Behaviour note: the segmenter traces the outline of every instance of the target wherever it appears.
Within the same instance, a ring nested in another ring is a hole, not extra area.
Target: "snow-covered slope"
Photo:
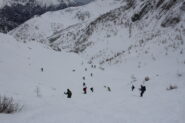
[[[0,86],[1,94],[14,97],[15,101],[24,105],[23,111],[10,115],[0,115],[1,123],[8,123],[12,122],[19,123],[25,122],[30,123],[41,123],[39,122],[52,123],[66,122],[73,123],[134,123],[185,123],[185,108],[184,104],[185,100],[185,37],[185,2],[181,0],[122,0],[98,0],[87,5],[79,7],[74,7],[55,12],[49,12],[39,17],[33,18],[11,32],[10,34],[16,38],[18,42],[10,36],[0,34]],[[139,88],[142,83],[146,86],[146,91],[143,98],[139,97]],[[63,93],[67,88],[71,89],[73,94],[71,99],[67,99]],[[82,84],[84,81],[87,85],[87,95],[82,94]],[[109,86],[112,92],[108,92],[104,86]],[[132,93],[131,89],[132,83],[136,88]],[[94,87],[94,93],[90,92],[89,87]],[[178,88],[169,90],[171,85]],[[56,52],[52,49],[63,51],[61,52]],[[144,81],[147,76],[150,81]],[[38,42],[46,43],[48,45],[43,45]],[[42,66],[44,69],[43,73],[41,70]],[[96,64],[96,68],[91,67]],[[81,79],[85,76],[85,80]],[[93,77],[90,76],[93,72]]]
[[[52,35],[58,32],[65,30],[70,27],[78,24],[85,25],[89,23],[95,19],[99,16],[107,12],[120,6],[122,2],[121,1],[121,0],[116,1],[112,0],[96,0],[86,5],[77,7],[73,7],[58,11],[54,12],[49,12],[40,16],[35,17],[21,25],[17,28],[11,31],[10,34],[14,36],[18,41],[37,41],[41,42],[48,43],[48,42],[47,38]]]
[[[168,54],[169,50],[181,53],[184,52],[185,22],[185,4],[182,0],[172,1],[174,0],[166,1],[160,1],[156,0],[154,1],[142,0],[144,1],[136,0],[137,1],[131,0],[97,0],[87,5],[65,9],[60,11],[47,13],[39,17],[36,17],[23,24],[9,33],[19,41],[36,41],[48,44],[50,46],[55,50],[73,52],[79,53],[89,60],[89,62],[96,62],[100,64],[109,63],[115,63],[123,61],[124,56],[129,56],[130,52],[133,52],[139,56],[143,54],[149,55],[153,58],[159,54]]]
[[[105,64],[103,68],[97,64],[89,64],[87,60],[81,57],[77,54],[72,53],[56,52],[42,44],[36,42],[20,43],[10,36],[2,34],[0,34],[0,94],[5,95],[9,97],[13,97],[15,101],[24,106],[22,110],[13,114],[0,114],[1,123],[39,123],[43,122],[48,123],[57,123],[61,122],[70,123],[116,123],[114,122],[121,123],[157,123],[184,123],[185,119],[184,115],[185,111],[184,101],[185,103],[185,82],[185,53],[180,54],[177,52],[168,52],[168,55],[161,54],[152,59],[151,55],[141,55],[137,58],[138,54],[134,52],[130,52],[130,54],[125,56],[123,62],[110,67]],[[139,90],[140,84],[145,84],[146,88],[146,91],[143,98],[139,97]],[[67,99],[63,93],[68,88],[71,90],[73,94],[71,99]],[[84,81],[87,85],[87,95],[82,94],[82,84]],[[177,86],[177,89],[167,91],[170,85]],[[134,84],[136,88],[132,93],[131,89],[131,84]],[[103,86],[108,86],[111,88],[111,92],[107,91]],[[89,89],[90,87],[94,87],[94,91],[92,94]],[[147,75],[149,77],[149,81],[143,81]],[[96,68],[92,68],[91,65],[96,65]],[[155,46],[155,44],[151,43],[151,47]],[[93,77],[89,76],[93,72]],[[88,71],[84,71],[86,67]],[[40,69],[43,68],[43,73]],[[83,75],[86,79],[83,80]]]
[[[185,29],[185,16],[184,12],[185,4],[182,0],[174,1],[165,1],[161,2],[156,0],[157,1],[150,1],[146,0],[142,1],[135,1],[129,0],[123,3],[123,6],[110,11],[100,16],[94,20],[89,23],[84,26],[77,25],[71,26],[59,32],[48,38],[50,42],[50,46],[58,50],[70,51],[82,54],[84,56],[89,59],[90,62],[96,62],[100,64],[122,62],[125,56],[130,56],[131,52],[135,54],[139,57],[145,55],[153,57],[163,54],[168,55],[168,53],[172,51],[177,52],[180,54],[183,54],[185,45],[184,43],[185,35],[184,31]]]
[[[0,3],[0,32],[4,32],[5,33],[13,29],[24,22],[36,15],[40,15],[48,11],[52,11],[59,10],[66,8],[70,6],[74,6],[83,5],[80,3],[76,2],[72,0],[1,0]]]

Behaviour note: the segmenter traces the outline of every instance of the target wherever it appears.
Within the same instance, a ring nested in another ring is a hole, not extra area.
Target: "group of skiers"
[[[143,95],[146,90],[146,86],[142,85],[141,85],[139,89],[140,93],[140,97],[143,97]],[[67,97],[67,98],[71,98],[72,96],[72,91],[69,89],[68,88],[66,92],[63,93],[68,96]],[[87,94],[87,87],[84,81],[83,86],[83,93],[86,94]],[[111,91],[110,87],[109,86],[105,86],[103,87],[107,89],[107,91]],[[131,90],[134,91],[135,87],[132,83]],[[94,88],[92,86],[90,89],[91,92],[94,92]],[[94,65],[90,66],[93,68],[96,68],[96,66]],[[41,71],[42,73],[44,70],[42,66]],[[90,75],[92,78],[93,74],[93,73],[91,73]],[[82,79],[85,80],[85,78],[83,75]],[[85,68],[85,71],[87,71],[87,68]],[[75,72],[75,69],[73,69],[73,72]]]
[[[146,90],[146,86],[142,85],[141,86],[139,89],[140,91],[140,97],[143,97],[143,95]],[[65,95],[67,95],[67,98],[71,98],[72,97],[72,93],[70,89],[67,89],[67,92],[64,92]],[[87,94],[87,87],[85,83],[83,83],[83,93],[86,94]],[[133,84],[131,87],[132,92],[134,90],[135,88],[135,87]],[[105,86],[103,87],[107,88],[108,91],[111,91],[110,87]],[[90,88],[91,92],[94,92],[94,88],[92,87]]]
[[[64,92],[65,95],[67,95],[67,98],[71,98],[72,97],[72,93],[70,89],[67,89],[67,92]],[[85,82],[84,82],[83,83],[83,93],[86,94],[87,94],[87,87]],[[94,92],[94,88],[92,86],[90,89],[91,92]],[[84,75],[82,78],[83,81],[85,81],[85,80],[86,79]],[[91,65],[92,68],[96,68],[96,65]],[[93,77],[93,73],[90,73],[90,76]],[[77,70],[73,69],[73,73],[74,72]],[[87,71],[87,68],[83,69],[86,71]]]
[[[72,96],[72,91],[69,89],[66,90],[68,91],[63,93],[68,96],[67,97],[67,98],[71,98]],[[87,94],[87,87],[85,83],[83,83],[83,93],[86,94]],[[91,92],[94,92],[94,88],[92,86],[90,89]]]
[[[72,97],[72,93],[70,89],[67,89],[67,92],[64,92],[65,95],[67,95],[67,98],[71,98]],[[87,94],[87,88],[86,83],[83,83],[83,94]],[[105,86],[103,87],[107,89],[107,91],[111,92],[111,88],[109,86]],[[92,87],[90,87],[90,91],[93,93],[94,92],[94,88]]]
[[[85,83],[83,83],[83,93],[86,94],[87,94],[87,87]],[[94,88],[92,86],[90,89],[91,92],[94,92]]]
[[[140,97],[143,97],[143,95],[146,90],[146,86],[142,85],[141,85],[139,89],[140,93]],[[135,88],[135,86],[133,84],[131,87],[132,92]]]
[[[139,89],[140,93],[140,97],[143,97],[143,95],[146,90],[146,86],[142,85],[141,85]],[[67,95],[67,98],[71,98],[72,97],[72,93],[71,90],[67,89],[67,92],[64,92],[65,95]],[[83,86],[83,93],[86,94],[87,94],[87,87],[84,81]],[[104,87],[104,88],[108,89],[106,90],[110,92],[111,90],[109,86],[105,86]],[[132,83],[131,90],[134,91],[135,87]],[[94,88],[92,86],[90,89],[91,92],[94,92]],[[83,76],[82,79],[85,80],[85,76]],[[93,75],[91,72],[90,76],[92,77]],[[87,71],[87,68],[85,68],[85,71]],[[96,68],[94,66],[91,67]]]

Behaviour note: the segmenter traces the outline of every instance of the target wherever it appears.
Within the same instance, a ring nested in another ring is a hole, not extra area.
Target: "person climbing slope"
[[[83,83],[83,91],[85,95],[87,92],[87,87],[85,83]]]
[[[64,92],[65,95],[67,95],[67,98],[71,98],[72,97],[72,93],[69,88],[68,90],[67,88],[67,92]]]
[[[143,85],[142,84],[139,90],[140,90],[140,97],[143,97],[144,92],[146,91],[146,87]]]

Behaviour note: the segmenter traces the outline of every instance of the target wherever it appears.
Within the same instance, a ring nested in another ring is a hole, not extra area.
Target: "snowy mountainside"
[[[98,0],[87,5],[79,7],[74,7],[55,12],[50,12],[30,20],[9,33],[13,36],[0,34],[0,95],[3,95],[14,98],[15,102],[24,105],[22,110],[9,115],[5,114],[0,114],[1,123],[58,123],[62,122],[69,123],[149,123],[185,123],[185,104],[185,55],[184,50],[185,46],[184,42],[185,36],[185,16],[184,14],[185,2],[180,0],[124,0],[120,1],[114,0]],[[142,84],[146,86],[146,91],[141,98],[139,89]],[[68,99],[64,93],[69,88],[72,92],[72,98]],[[83,81],[87,86],[87,94],[83,94]],[[90,91],[89,87],[94,87],[94,93]],[[131,91],[131,85],[135,85],[135,89]],[[111,91],[107,91],[107,87],[111,87]],[[53,50],[62,51],[57,52]]]
[[[76,2],[72,0],[1,0],[0,5],[0,32],[2,32],[6,33],[11,30],[15,28],[21,24],[28,20],[36,15],[40,15],[48,11],[52,11],[59,10],[66,8],[70,6],[74,6],[83,5],[80,3]]]
[[[58,49],[70,51],[82,54],[91,61],[95,61],[100,64],[107,63],[113,63],[120,62],[124,56],[129,56],[130,52],[134,52],[139,56],[146,54],[147,55],[151,55],[151,57],[157,56],[163,54],[167,55],[169,50],[176,51],[180,53],[184,52],[185,24],[185,16],[184,12],[185,4],[182,0],[174,1],[150,1],[146,0],[142,1],[127,0],[125,5],[115,9],[100,16],[96,19],[92,21],[87,26],[80,28],[75,32],[73,28],[66,33],[65,30],[63,33],[62,31],[57,34],[53,35],[51,39],[52,43],[50,44],[54,49]]]
[[[18,41],[37,41],[47,43],[49,43],[47,39],[49,37],[58,32],[64,31],[68,29],[73,26],[75,26],[79,24],[82,25],[86,25],[86,23],[89,23],[96,18],[101,15],[112,9],[114,9],[120,6],[122,2],[121,1],[107,0],[95,0],[89,4],[77,7],[73,7],[58,11],[54,12],[49,12],[44,14],[40,16],[34,17],[33,19],[29,20],[15,29],[8,33],[14,36]]]
[[[56,122],[65,122],[74,123],[78,122],[83,123],[97,123],[101,122],[112,123],[116,122],[121,123],[124,121],[128,123],[149,123],[147,122],[154,123],[159,122],[168,123],[172,123],[176,122],[180,123],[184,123],[184,111],[185,83],[185,57],[176,52],[173,52],[166,56],[161,57],[155,61],[146,55],[138,58],[132,51],[126,58],[122,64],[118,64],[110,67],[106,66],[103,70],[98,64],[89,64],[88,61],[77,54],[61,52],[56,52],[50,48],[37,42],[30,42],[26,43],[18,42],[12,37],[4,34],[0,34],[0,85],[1,95],[4,95],[8,97],[13,97],[15,102],[17,102],[23,106],[22,110],[13,114],[0,114],[1,123],[25,123],[38,123],[43,122],[47,123]],[[140,84],[145,84],[147,89],[143,97],[139,97],[139,90]],[[68,87],[73,93],[71,99],[67,99],[64,93]],[[87,94],[83,94],[82,87],[84,81],[88,87]],[[166,90],[171,85],[175,85],[178,89]],[[136,88],[133,92],[130,90],[131,84],[134,84]],[[90,92],[89,87],[94,87],[94,93]],[[111,88],[111,92],[110,92],[103,86],[108,86]],[[144,81],[146,76],[149,76],[149,81]],[[96,68],[92,68],[92,65],[96,65]],[[44,71],[40,71],[42,67]],[[85,80],[81,79],[85,76]],[[93,73],[92,77],[89,75]],[[143,60],[145,62],[139,62]]]
[[[67,9],[55,12],[49,12],[39,17],[36,17],[28,21],[9,33],[19,41],[36,41],[44,43],[59,51],[63,51],[79,53],[85,57],[91,62],[96,62],[100,64],[109,63],[114,63],[121,62],[124,56],[129,56],[130,52],[135,52],[138,56],[143,54],[150,55],[154,59],[159,54],[168,54],[169,50],[174,50],[181,53],[184,51],[185,24],[184,23],[185,17],[184,13],[185,9],[185,3],[180,0],[175,1],[171,0],[167,1],[155,0],[156,1],[144,0],[143,1],[137,0],[119,0],[121,1],[113,0],[97,0],[84,6],[68,8]]]
[[[75,4],[75,1],[73,0],[34,0],[36,1],[32,0],[1,0],[0,3],[0,8],[2,8],[7,5],[10,6],[13,4],[20,4],[24,5],[31,1],[33,1],[42,6],[48,6],[60,4],[62,2],[68,5],[71,4]]]

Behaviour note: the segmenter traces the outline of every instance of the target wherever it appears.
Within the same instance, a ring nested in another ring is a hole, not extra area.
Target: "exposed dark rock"
[[[28,3],[24,4],[18,4],[20,3],[13,4],[10,6],[7,5],[0,9],[0,32],[2,32],[6,33],[11,30],[15,28],[19,25],[23,23],[29,19],[36,15],[40,15],[48,11],[53,11],[63,9],[70,6],[76,6],[80,4],[76,3],[76,4],[67,5],[63,3],[61,3],[57,5],[52,5],[47,7],[45,6],[41,6],[37,4],[35,0],[30,0]]]
[[[175,17],[173,18],[169,18],[163,21],[161,24],[162,27],[166,27],[173,26],[179,23],[180,22],[180,18],[179,17]]]
[[[168,10],[177,3],[178,0],[169,0],[169,1],[164,4],[163,3],[162,9],[164,10]]]
[[[180,8],[181,10],[185,11],[185,1]]]
[[[166,0],[158,0],[156,7],[158,8],[158,7],[162,5],[162,3]]]
[[[131,18],[132,22],[138,21],[139,20],[149,12],[153,7],[151,3],[150,2],[146,2],[146,3],[141,9],[139,12],[134,14]]]

